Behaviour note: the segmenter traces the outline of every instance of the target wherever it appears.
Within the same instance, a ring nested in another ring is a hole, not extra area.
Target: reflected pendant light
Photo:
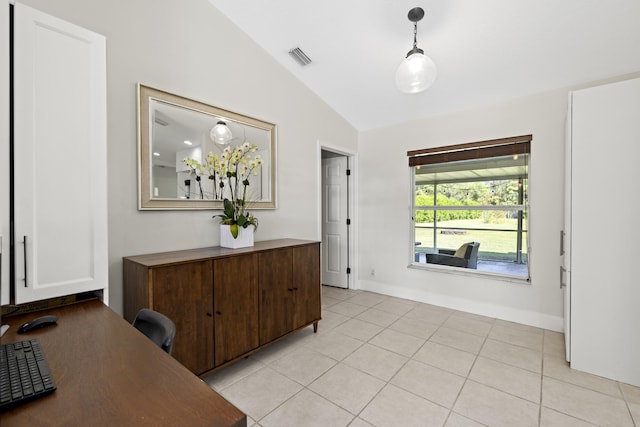
[[[414,23],[414,37],[413,48],[407,53],[406,58],[399,66],[396,72],[396,84],[399,90],[405,93],[412,94],[421,92],[427,89],[435,81],[437,74],[437,70],[434,62],[429,57],[424,55],[424,50],[417,48],[417,22],[421,20],[424,16],[424,9],[417,7],[410,10],[408,14],[408,19]]]
[[[224,121],[218,121],[216,125],[211,129],[210,134],[210,138],[216,143],[221,145],[225,145],[229,143],[232,138],[232,134],[230,130]]]

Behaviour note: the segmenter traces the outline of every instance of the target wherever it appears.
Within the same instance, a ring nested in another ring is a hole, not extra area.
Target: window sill
[[[408,265],[408,268],[418,270],[439,272],[440,273],[477,277],[488,278],[513,283],[531,285],[531,277],[518,276],[500,273],[477,270],[458,267],[454,267],[434,264],[418,263],[413,262]]]

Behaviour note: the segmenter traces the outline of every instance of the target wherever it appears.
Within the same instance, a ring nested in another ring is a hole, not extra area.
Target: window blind
[[[530,146],[532,139],[532,134],[482,141],[439,147],[408,151],[409,165],[411,167],[423,165],[444,163],[467,160],[506,156],[512,156],[530,153]]]

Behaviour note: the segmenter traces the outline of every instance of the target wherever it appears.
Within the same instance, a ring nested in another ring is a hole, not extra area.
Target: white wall
[[[563,225],[564,148],[567,90],[559,90],[484,108],[420,120],[361,133],[359,144],[359,284],[361,288],[414,299],[523,323],[561,330],[563,313],[562,293],[559,287],[559,233]],[[531,284],[526,284],[466,275],[421,270],[408,268],[412,238],[410,227],[410,170],[406,153],[410,150],[513,136],[533,134],[530,174],[530,196]]]
[[[178,1],[126,0],[24,0],[23,3],[107,36],[109,225],[110,291],[110,306],[118,312],[122,313],[122,257],[136,254],[219,245],[219,231],[210,211],[179,211],[141,212],[137,210],[136,88],[137,82],[278,124],[277,165],[277,210],[257,212],[260,225],[255,240],[289,237],[318,240],[317,225],[320,220],[317,193],[320,161],[317,140],[328,141],[349,151],[356,151],[358,132],[263,51],[205,0]]]

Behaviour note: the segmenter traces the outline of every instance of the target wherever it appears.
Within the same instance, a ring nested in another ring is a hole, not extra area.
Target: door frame
[[[318,240],[322,242],[322,210],[323,206],[322,187],[322,151],[326,151],[348,157],[349,170],[351,170],[350,179],[348,179],[348,211],[351,224],[348,230],[348,253],[350,272],[347,276],[347,289],[358,289],[356,277],[358,270],[357,266],[358,261],[355,255],[357,254],[357,234],[358,225],[357,199],[357,157],[356,153],[344,147],[342,147],[323,141],[318,140],[317,145],[317,228],[316,236]]]

